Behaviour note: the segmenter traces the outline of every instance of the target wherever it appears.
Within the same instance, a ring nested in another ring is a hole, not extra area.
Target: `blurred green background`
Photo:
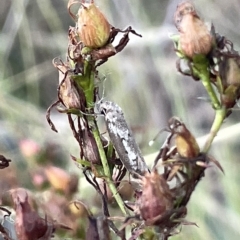
[[[26,145],[26,140],[30,140],[40,149],[44,149],[55,153],[60,163],[60,159],[68,170],[82,174],[72,163],[66,165],[70,160],[69,154],[77,156],[78,152],[77,144],[70,131],[66,117],[62,114],[54,112],[53,119],[59,131],[58,135],[51,131],[45,119],[46,108],[57,98],[58,73],[51,63],[53,58],[60,57],[64,60],[66,56],[68,27],[75,26],[67,11],[67,0],[36,0],[6,1],[2,0],[0,6],[0,153],[11,159],[20,168],[18,179],[21,186],[30,186],[28,171],[34,164],[34,150],[31,145]],[[172,43],[168,36],[172,33],[176,33],[172,18],[178,1],[156,0],[99,0],[95,2],[105,14],[111,24],[118,28],[124,28],[130,25],[139,33],[143,35],[142,39],[131,34],[129,46],[98,69],[102,78],[106,76],[105,87],[105,98],[115,102],[121,106],[142,150],[145,155],[155,153],[160,147],[166,135],[161,135],[153,146],[149,148],[148,143],[161,128],[165,127],[169,118],[174,115],[181,117],[194,134],[198,137],[208,133],[215,113],[208,102],[196,98],[207,97],[201,84],[179,74],[175,67],[176,57]],[[227,128],[211,149],[211,154],[219,160],[225,171],[225,176],[214,167],[208,169],[206,176],[196,189],[190,202],[187,220],[198,223],[199,228],[191,226],[184,226],[180,234],[172,238],[176,240],[184,239],[205,240],[240,240],[240,158],[240,138],[239,111],[234,111],[224,124],[223,128]],[[239,0],[208,0],[195,0],[195,5],[205,20],[214,24],[217,31],[232,41],[236,50],[240,49],[240,4]],[[147,157],[147,161],[152,161],[154,154]]]

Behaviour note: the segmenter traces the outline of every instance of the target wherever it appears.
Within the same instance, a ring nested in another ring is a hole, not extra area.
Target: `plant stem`
[[[213,141],[219,130],[226,116],[227,112],[226,108],[224,107],[220,108],[222,109],[217,109],[216,111],[215,118],[212,125],[209,135],[205,144],[204,143],[203,151],[201,152],[207,153],[209,150]]]
[[[209,63],[205,56],[198,55],[194,60],[193,70],[195,74],[199,77],[209,96],[213,107],[215,111],[215,118],[212,125],[209,135],[205,144],[202,151],[203,153],[207,153],[209,150],[213,141],[217,134],[226,116],[227,112],[226,108],[223,106],[221,104],[212,85],[210,78],[209,65]]]
[[[216,110],[221,108],[221,105],[211,83],[209,69],[209,65],[208,61],[205,56],[201,56],[201,55],[197,57],[196,58],[194,62],[193,69],[193,70],[196,76],[197,74],[199,78],[200,78],[202,83],[206,90],[210,98],[213,108],[216,109]]]
[[[99,136],[99,132],[96,123],[92,130],[99,152],[103,168],[104,174],[106,177],[107,183],[118,205],[122,212],[126,215],[128,214],[128,212],[121,197],[116,188],[112,180],[111,173],[106,156],[103,148],[101,140]]]
[[[96,142],[100,157],[103,168],[104,176],[111,191],[119,207],[124,214],[124,215],[128,215],[128,212],[123,201],[114,184],[112,180],[112,177],[110,169],[105,152],[103,148],[103,147],[98,128],[94,115],[88,115],[87,117],[87,121],[90,128],[93,134],[94,138]],[[94,64],[93,62],[91,63],[87,61],[84,61],[84,67],[83,74],[77,75],[76,74],[73,78],[78,85],[84,92],[84,93],[86,100],[86,106],[89,111],[89,113],[93,113],[94,105],[95,105],[94,100],[95,79]],[[74,63],[70,62],[72,63],[70,64],[74,66]]]
[[[104,174],[106,178],[107,183],[118,205],[122,212],[127,216],[128,212],[123,201],[114,184],[112,180],[112,177],[110,169],[102,143],[100,136],[100,135],[97,124],[95,118],[95,116],[89,116],[91,115],[87,116],[87,120],[96,142],[100,157],[103,168]],[[92,110],[94,106],[94,87],[95,89],[94,80],[95,75],[94,72],[94,66],[92,66],[86,61],[84,65],[84,77],[83,75],[81,81],[78,81],[78,84],[84,89],[84,93],[86,98],[86,102],[87,108]]]
[[[212,86],[212,84],[211,84],[208,76],[205,75],[207,74],[200,74],[200,76],[202,83],[206,90],[210,98],[213,108],[217,110],[218,109],[219,109],[221,105],[220,104],[220,103]]]

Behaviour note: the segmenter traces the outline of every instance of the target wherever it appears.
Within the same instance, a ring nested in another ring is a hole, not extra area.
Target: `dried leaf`
[[[28,195],[25,189],[13,189],[15,190],[10,190],[11,195],[14,202],[16,214],[15,223],[16,234],[18,238],[18,240],[37,240],[42,237],[45,236],[43,239],[48,240],[46,239],[50,239],[52,232],[53,231],[49,232],[48,236],[45,235],[48,230],[49,227],[46,219],[39,217],[38,213],[32,209],[28,201]]]

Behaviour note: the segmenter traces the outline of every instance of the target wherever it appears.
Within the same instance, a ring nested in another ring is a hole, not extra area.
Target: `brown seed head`
[[[226,56],[223,56],[219,66],[219,72],[222,82],[222,84],[224,89],[230,86],[231,85],[238,87],[240,86],[240,63],[239,59],[230,58]]]
[[[155,170],[156,171],[154,171],[150,173],[146,173],[144,177],[142,179],[142,194],[138,200],[140,214],[143,220],[144,219],[145,220],[147,224],[152,225],[156,225],[155,224],[168,210],[172,210],[173,206],[173,197],[171,193],[168,185],[165,179]]]
[[[207,26],[200,18],[197,14],[194,5],[189,1],[184,1],[178,5],[177,9],[174,15],[174,21],[177,28],[180,33],[180,41],[179,39],[180,48],[185,55],[190,58],[193,58],[195,54],[200,54],[207,55],[210,51],[212,47],[213,43],[212,37],[210,31]]]
[[[12,198],[14,202],[16,214],[15,220],[15,224],[14,222],[17,237],[19,240],[38,239],[42,238],[43,239],[49,239],[52,232],[52,231],[44,238],[45,234],[47,234],[48,230],[48,224],[46,220],[46,219],[41,218],[35,210],[33,210],[29,202],[29,199],[27,191],[23,189],[19,188],[17,189],[12,189],[10,192],[12,196]]]
[[[64,170],[60,168],[53,166],[49,166],[44,169],[44,173],[45,172],[47,178],[51,185],[54,189],[66,191],[67,187],[68,188],[70,181],[70,174],[69,174]]]
[[[191,1],[184,1],[179,4],[178,5],[176,11],[174,15],[174,21],[177,28],[178,28],[180,23],[181,23],[182,19],[185,15],[190,14],[197,16],[194,5],[193,4]]]
[[[222,88],[221,101],[223,105],[227,108],[233,108],[240,96],[240,66],[239,59],[231,58],[224,56],[221,61],[219,67],[219,73],[221,78]]]
[[[193,158],[198,156],[200,152],[200,149],[198,144],[195,138],[185,125],[180,119],[176,117],[173,117],[169,119],[169,128],[175,135],[175,141],[177,149],[178,152],[181,157],[189,158]]]
[[[59,90],[58,94],[60,99],[64,105],[67,109],[81,109],[81,100],[82,100],[80,96],[79,91],[74,83],[74,79],[73,81],[72,76],[73,75],[71,71],[69,71],[69,67],[62,62],[60,63],[55,63],[55,58],[53,61],[53,65],[58,69],[59,75]]]
[[[98,48],[102,47],[106,44],[108,40],[110,35],[110,31],[111,27],[109,23],[101,11],[97,8],[95,4],[91,3],[82,3],[78,13],[77,29],[80,39],[86,47],[94,48]]]
[[[89,129],[85,128],[85,129],[81,131],[83,150],[83,154],[85,159],[93,164],[101,164],[100,157],[97,146],[96,141],[93,136],[93,134]]]

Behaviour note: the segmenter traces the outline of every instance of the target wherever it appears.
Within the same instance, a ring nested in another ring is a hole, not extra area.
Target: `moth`
[[[119,156],[119,157],[123,164],[126,168],[135,178],[137,174],[142,175],[149,171],[144,159],[138,146],[129,127],[128,126],[123,113],[122,109],[116,104],[112,102],[108,101],[103,102],[101,101],[98,105],[98,110],[105,116],[105,120],[110,140],[111,140],[114,147]]]

